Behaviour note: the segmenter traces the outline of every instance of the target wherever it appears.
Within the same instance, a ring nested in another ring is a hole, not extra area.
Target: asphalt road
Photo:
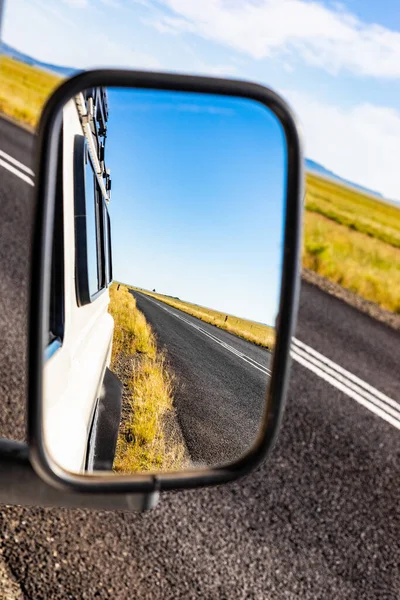
[[[56,509],[5,507],[0,511],[0,549],[4,564],[20,586],[22,597],[35,599],[100,598],[314,599],[399,599],[400,516],[399,511],[399,430],[296,360],[292,368],[287,407],[280,435],[268,462],[247,478],[228,486],[163,495],[157,509],[143,515]],[[25,384],[26,296],[31,220],[31,186],[1,166],[0,219],[2,274],[0,282],[0,387],[1,393],[0,434],[24,439]],[[398,389],[399,335],[313,287],[302,284],[297,338],[397,401]],[[0,148],[29,166],[31,159],[32,139],[26,134],[0,120]]]
[[[220,330],[191,316],[137,292],[132,293],[136,299],[138,307],[145,315],[157,337],[159,347],[165,349],[175,377],[174,399],[179,423],[192,461],[196,464],[219,465],[240,458],[253,445],[259,431],[265,404],[267,385],[269,378],[267,371],[271,361],[271,354],[260,348],[225,331]]]

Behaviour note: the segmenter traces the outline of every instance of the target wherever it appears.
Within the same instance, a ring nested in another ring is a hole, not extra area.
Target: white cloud
[[[36,0],[34,4],[31,0],[19,0],[18,4],[7,3],[4,18],[5,24],[3,38],[5,42],[41,60],[78,69],[87,69],[97,67],[127,67],[141,69],[159,70],[161,65],[157,58],[149,54],[132,48],[134,41],[119,42],[113,37],[112,32],[100,31],[92,25],[89,16],[79,11],[79,19],[74,19],[73,8],[66,12],[60,11],[60,5],[54,6],[42,0]],[[74,3],[76,9],[84,8],[82,0],[67,0],[69,4]],[[84,30],[82,26],[82,18],[86,20]],[[19,17],[24,13],[24,18]]]
[[[190,32],[221,43],[257,59],[283,54],[287,63],[289,55],[295,61],[299,56],[308,64],[324,68],[333,73],[346,69],[356,74],[391,78],[400,77],[400,33],[378,25],[364,23],[339,5],[329,8],[318,2],[304,0],[193,0],[163,0],[163,4],[176,16],[163,15],[158,11],[152,22],[159,31],[170,33]]]
[[[400,113],[392,108],[365,103],[354,106],[348,109],[322,103],[306,94],[284,89],[281,94],[295,107],[304,132],[306,156],[317,161],[341,176],[370,188],[383,194],[388,198],[400,200],[399,156],[398,152],[400,136]]]
[[[97,52],[96,58],[98,66],[103,65],[112,66],[118,68],[123,67],[141,69],[149,69],[156,70],[162,68],[158,59],[148,54],[130,49],[127,45],[121,45],[105,36],[101,43],[101,52]],[[98,36],[88,41],[93,43],[93,48],[99,49]],[[82,45],[82,54],[85,55],[87,53],[88,39]],[[87,68],[93,68],[93,58],[89,65],[83,65]]]
[[[220,64],[222,65],[210,65],[204,64],[203,68],[195,70],[199,73],[203,73],[207,75],[218,76],[228,76],[236,74],[237,70],[234,65]]]
[[[192,74],[211,76],[226,76],[228,77],[237,73],[237,67],[232,60],[232,64],[220,63],[215,60],[211,65],[208,61],[204,61],[202,57],[193,45],[182,40],[180,40],[180,44],[181,52],[175,63],[169,65],[169,70],[182,72],[186,72]]]
[[[332,70],[347,69],[370,75],[400,76],[400,34],[374,25],[365,25],[341,8],[329,9],[314,1],[294,0],[165,0],[170,9],[167,17],[151,0],[135,0],[136,4],[152,8],[151,15],[163,32],[195,32],[205,38],[217,40],[232,48],[240,51],[227,60],[216,52],[212,59],[200,52],[192,40],[162,38],[176,48],[171,56],[154,43],[151,47],[153,55],[133,36],[117,36],[117,27],[101,30],[76,6],[67,10],[63,3],[54,3],[47,0],[11,0],[5,4],[3,35],[4,41],[42,60],[78,68],[91,68],[97,66],[123,66],[144,69],[165,69],[218,75],[245,74],[256,58],[279,54],[281,58],[281,73],[287,72],[286,81],[291,82],[290,72],[298,55],[308,62]],[[377,106],[367,102],[346,108],[320,101],[304,91],[287,89],[292,83],[280,84],[287,86],[283,93],[299,113],[305,134],[306,155],[346,178],[376,190],[391,198],[400,199],[400,182],[398,162],[398,149],[400,137],[400,112],[386,106]],[[107,14],[106,4],[114,4],[119,0],[101,0],[102,11]],[[71,2],[83,4],[86,0],[65,0]],[[128,15],[135,30],[133,12]],[[355,78],[348,85],[357,86]],[[91,8],[96,0],[88,0]],[[302,83],[307,90],[307,79]]]
[[[63,0],[64,3],[70,6],[80,8],[84,8],[88,7],[88,0]]]

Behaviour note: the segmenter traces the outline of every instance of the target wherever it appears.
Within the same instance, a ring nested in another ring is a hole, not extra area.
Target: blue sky
[[[248,100],[196,94],[109,89],[109,119],[106,146],[106,163],[112,174],[112,198],[109,206],[112,228],[114,279],[175,296],[239,316],[274,325],[278,306],[281,267],[286,163],[286,148],[282,128],[277,118],[262,105]]]
[[[218,75],[254,80],[274,88],[288,100],[297,112],[303,131],[307,156],[342,176],[379,192],[392,199],[400,199],[400,182],[398,163],[400,132],[400,15],[398,0],[348,0],[344,2],[313,0],[61,0],[6,0],[3,28],[4,41],[41,60],[81,68],[110,65],[157,70],[170,70]]]

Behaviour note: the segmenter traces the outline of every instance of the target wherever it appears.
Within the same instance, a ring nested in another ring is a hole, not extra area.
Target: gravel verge
[[[22,592],[21,588],[14,578],[5,562],[3,562],[0,550],[0,596],[1,600],[25,600],[26,596]]]
[[[400,315],[393,313],[382,308],[378,305],[361,297],[353,292],[326,278],[309,269],[302,269],[302,280],[314,285],[323,291],[342,300],[360,311],[400,332]]]

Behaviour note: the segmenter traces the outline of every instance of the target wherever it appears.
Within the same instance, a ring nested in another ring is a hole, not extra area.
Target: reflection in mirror
[[[48,343],[44,364],[44,440],[51,459],[65,470],[75,473],[131,473],[177,471],[225,464],[238,459],[251,449],[261,428],[270,376],[279,302],[283,247],[287,151],[283,129],[277,117],[263,105],[249,99],[167,91],[96,88],[83,91],[64,105],[59,155],[55,213]]]

